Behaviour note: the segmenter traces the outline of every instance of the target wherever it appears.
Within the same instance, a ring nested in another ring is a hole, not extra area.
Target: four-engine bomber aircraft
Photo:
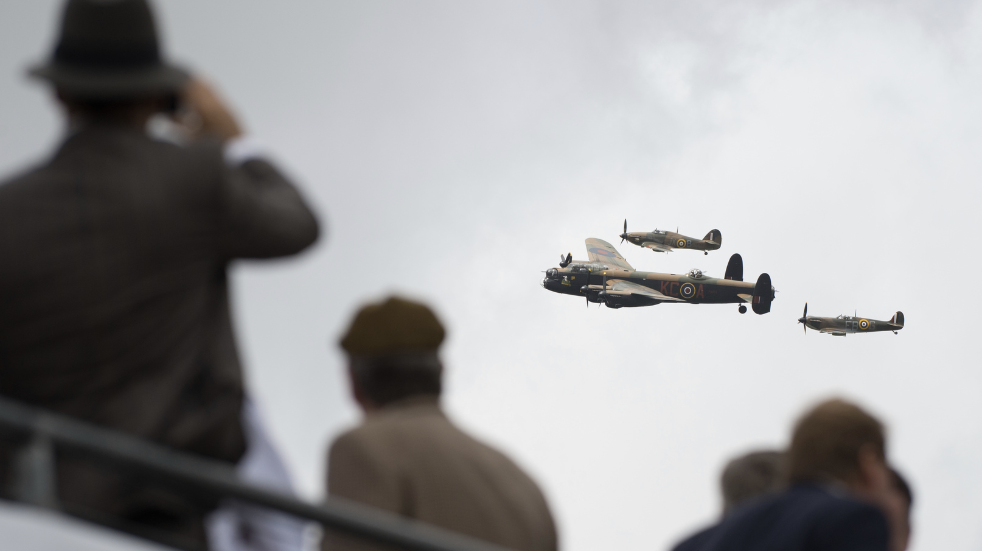
[[[744,303],[750,303],[754,312],[761,315],[769,312],[775,293],[768,273],[761,274],[756,283],[744,282],[742,257],[735,253],[730,259],[723,279],[708,277],[697,269],[683,275],[636,271],[610,244],[600,239],[591,238],[586,240],[589,261],[574,261],[571,256],[561,257],[560,267],[547,270],[542,285],[548,290],[563,294],[585,296],[587,302],[601,303],[611,308],[649,306],[666,302],[699,303],[738,303],[740,314],[747,312]]]
[[[622,242],[626,240],[635,245],[650,249],[656,252],[670,252],[674,249],[687,249],[702,250],[707,255],[709,250],[718,250],[721,245],[721,234],[719,230],[713,229],[701,240],[690,237],[674,232],[658,230],[651,232],[627,232],[627,222],[625,218],[624,225],[624,232],[620,235]]]
[[[845,336],[849,333],[866,333],[884,331],[893,331],[895,335],[899,330],[904,328],[904,314],[898,310],[889,321],[883,321],[853,316],[823,317],[807,316],[807,302],[804,308],[803,316],[797,320],[804,325],[804,330],[807,334],[807,328],[830,334],[834,336]]]

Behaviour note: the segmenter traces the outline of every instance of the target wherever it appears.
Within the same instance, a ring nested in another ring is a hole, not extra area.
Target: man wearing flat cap
[[[557,549],[557,534],[549,508],[536,483],[505,455],[465,434],[448,419],[439,406],[442,372],[438,351],[446,333],[431,309],[416,302],[394,297],[361,308],[340,343],[348,357],[352,395],[365,414],[363,424],[339,437],[330,448],[328,463],[327,488],[330,498],[341,498],[387,511],[519,551],[552,551]],[[323,541],[324,550],[381,549],[328,531]]]
[[[238,461],[247,446],[242,424],[243,379],[230,319],[227,268],[236,258],[268,258],[295,254],[312,244],[318,236],[318,222],[292,183],[245,141],[238,121],[209,87],[163,59],[154,20],[147,0],[69,0],[65,5],[55,48],[50,60],[32,69],[31,75],[51,85],[66,115],[67,136],[51,157],[0,184],[0,396],[75,417],[185,452],[232,463]],[[215,505],[114,473],[104,466],[66,457],[58,459],[58,505],[65,511],[186,548],[205,547],[203,517]],[[151,116],[178,111],[182,115],[188,143],[184,147],[150,138],[144,130]],[[0,470],[8,461],[0,446]]]

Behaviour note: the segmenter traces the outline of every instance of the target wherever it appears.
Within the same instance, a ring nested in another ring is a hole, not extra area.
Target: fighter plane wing
[[[597,262],[601,263],[624,270],[634,271],[634,269],[616,250],[612,245],[605,241],[594,238],[589,238],[585,241],[589,259],[592,262]]]
[[[642,295],[660,301],[668,301],[685,302],[683,299],[667,296],[653,289],[632,282],[621,280],[610,280],[607,287],[616,294],[625,294]]]
[[[645,242],[640,246],[651,249],[656,252],[672,252],[673,248],[669,245],[656,243],[652,242]]]

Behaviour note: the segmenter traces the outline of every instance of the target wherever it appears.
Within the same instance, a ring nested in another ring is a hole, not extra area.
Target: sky
[[[889,426],[889,457],[914,484],[914,549],[982,550],[982,374],[974,315],[982,306],[974,284],[982,171],[982,5],[976,1],[542,1],[288,2],[166,0],[157,4],[167,55],[213,81],[240,115],[247,130],[294,179],[322,218],[326,231],[319,244],[294,259],[237,263],[232,270],[235,317],[251,395],[261,408],[304,498],[323,498],[324,456],[331,439],[358,423],[337,341],[359,305],[395,292],[431,303],[447,326],[445,407],[456,423],[509,454],[539,481],[557,518],[564,550],[663,549],[719,516],[718,475],[727,459],[753,449],[785,446],[794,421],[808,406],[833,395],[855,400]],[[677,273],[696,267],[720,277],[730,254],[742,254],[747,281],[769,272],[778,293],[769,315],[738,314],[736,305],[674,305],[612,310],[546,291],[538,283],[562,253],[584,258],[587,237],[609,240],[639,270]],[[47,89],[24,78],[24,68],[49,54],[58,2],[18,0],[0,5],[0,174],[43,160],[62,137],[64,126]],[[852,313],[883,320],[902,309],[907,325],[902,332],[836,338],[796,325],[806,300],[812,316]],[[719,228],[723,248],[706,256],[689,250],[660,254],[617,242],[625,217],[630,231],[671,228],[696,237]]]

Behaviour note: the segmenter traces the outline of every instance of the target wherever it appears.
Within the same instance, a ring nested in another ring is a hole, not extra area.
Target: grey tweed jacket
[[[230,320],[226,268],[237,258],[263,258],[297,254],[318,237],[318,222],[293,185],[268,162],[254,159],[232,169],[224,163],[219,145],[184,148],[151,139],[141,132],[107,124],[92,124],[70,135],[50,161],[0,184],[0,395],[129,433],[178,449],[225,461],[236,461],[245,449],[239,417],[244,384]],[[58,483],[62,499],[87,509],[118,514],[141,503],[136,489],[93,473],[75,474],[66,466]]]

